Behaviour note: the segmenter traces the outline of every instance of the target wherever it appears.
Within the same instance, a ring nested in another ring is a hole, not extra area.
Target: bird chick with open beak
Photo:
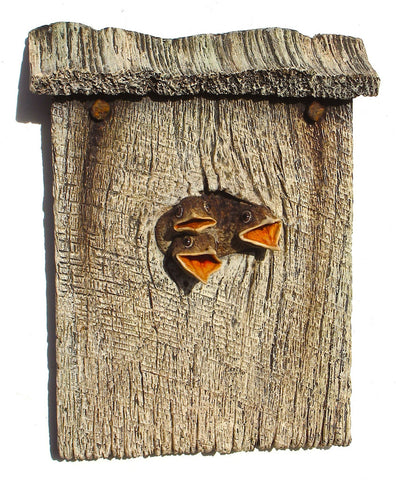
[[[173,239],[179,234],[189,233],[196,234],[200,233],[206,229],[215,226],[217,222],[211,211],[211,208],[204,198],[199,196],[191,196],[183,199],[175,206],[163,214],[159,219],[156,225],[155,231],[157,243],[162,253],[166,253]]]
[[[176,263],[187,273],[203,283],[207,283],[210,276],[221,267],[222,261],[217,257],[216,246],[216,241],[212,235],[206,233],[202,233],[195,236],[187,235],[176,237],[171,244],[169,251]]]
[[[252,248],[261,248],[273,250],[280,250],[279,243],[279,239],[281,232],[282,224],[281,220],[274,215],[268,207],[261,205],[257,205],[242,201],[226,194],[212,194],[202,195],[217,221],[215,228],[217,243],[217,254],[221,257],[233,253],[238,253],[245,252]]]

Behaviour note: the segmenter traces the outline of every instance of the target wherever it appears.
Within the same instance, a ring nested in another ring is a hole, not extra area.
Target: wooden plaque
[[[311,39],[291,30],[269,29],[168,40],[111,28],[98,31],[79,24],[58,23],[31,31],[29,41],[32,91],[51,96],[56,267],[57,407],[59,455],[67,460],[191,453],[322,447],[350,444],[352,161],[352,97],[377,94],[379,79],[368,62],[361,39],[325,34]],[[282,220],[281,250],[228,255],[206,284],[179,282],[170,274],[155,239],[155,225],[161,215],[184,197],[216,192],[270,207]],[[103,118],[95,118],[92,107],[98,98],[109,107]]]

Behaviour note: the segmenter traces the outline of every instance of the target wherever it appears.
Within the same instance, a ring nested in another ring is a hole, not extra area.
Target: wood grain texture
[[[54,200],[57,288],[57,388],[59,453],[65,459],[81,459],[205,452],[221,452],[349,445],[350,433],[352,142],[352,102],[329,104],[323,119],[312,125],[305,121],[303,103],[270,101],[264,98],[216,98],[193,97],[176,100],[143,98],[111,100],[111,114],[104,122],[95,122],[88,113],[92,102],[74,99],[55,101],[52,107],[52,137],[54,157]],[[199,194],[203,189],[220,190],[259,204],[266,204],[284,221],[280,252],[267,251],[264,255],[230,255],[206,285],[198,284],[189,292],[179,287],[166,272],[154,235],[155,224],[164,211],[186,196]]]
[[[29,53],[31,73],[31,90],[36,93],[55,95],[86,94],[102,93],[112,95],[127,93],[142,95],[149,93],[169,96],[207,93],[219,95],[226,94],[238,95],[247,94],[272,95],[297,98],[310,96],[340,99],[348,99],[361,95],[378,95],[379,78],[369,63],[362,40],[342,35],[320,35],[310,38],[292,30],[277,28],[250,30],[217,35],[208,34],[176,39],[164,39],[115,28],[107,28],[98,31],[82,24],[61,22],[33,30],[29,35]]]

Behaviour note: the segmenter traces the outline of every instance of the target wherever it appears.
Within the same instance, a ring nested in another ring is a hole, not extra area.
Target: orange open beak
[[[220,268],[222,263],[216,255],[214,250],[210,249],[204,252],[196,254],[177,254],[176,257],[183,269],[200,281],[204,283],[207,283],[209,276]]]
[[[193,216],[188,219],[178,223],[174,224],[174,229],[179,232],[186,231],[201,232],[207,228],[214,226],[217,223],[216,220],[211,217],[199,217]]]
[[[240,239],[242,240],[263,248],[267,248],[273,250],[280,250],[278,243],[281,231],[281,221],[275,221],[277,222],[263,224],[253,228],[242,231],[239,235]]]

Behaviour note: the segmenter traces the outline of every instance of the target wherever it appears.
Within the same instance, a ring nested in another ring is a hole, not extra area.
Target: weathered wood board
[[[114,100],[110,120],[101,124],[90,120],[88,102],[69,101],[53,104],[54,181],[57,282],[57,335],[59,444],[62,456],[81,458],[240,450],[338,445],[349,443],[351,260],[352,141],[350,133],[351,103],[329,107],[325,122],[312,126],[304,121],[302,103],[271,103],[266,100],[236,99],[215,100],[198,97],[178,101]],[[202,191],[206,181],[211,190],[221,189],[243,198],[270,205],[284,220],[282,252],[267,252],[263,258],[237,255],[229,257],[207,285],[198,284],[186,295],[167,274],[153,234],[158,217],[179,199]]]
[[[350,444],[352,164],[352,99],[327,101],[324,118],[309,124],[304,114],[308,100],[242,95],[233,96],[136,96],[106,97],[112,111],[107,119],[97,122],[89,115],[93,97],[59,97],[52,104],[52,125],[56,270],[56,298],[58,445],[61,458],[80,459],[205,452],[231,452],[257,449],[316,447]],[[282,220],[281,251],[246,255],[229,255],[207,284],[184,285],[171,279],[155,240],[154,229],[159,216],[181,199],[205,191],[222,191],[255,203],[268,205]],[[32,50],[33,63],[44,56]],[[369,88],[378,88],[370,73]],[[56,77],[64,85],[65,71]],[[78,85],[87,86],[87,75]]]

